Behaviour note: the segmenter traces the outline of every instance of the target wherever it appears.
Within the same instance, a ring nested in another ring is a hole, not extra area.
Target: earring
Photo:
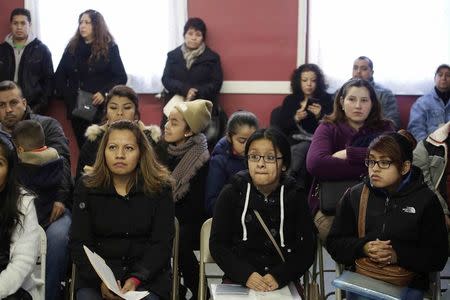
[[[188,134],[184,134],[184,137],[188,137]]]
[[[282,167],[282,171],[286,171],[286,167]]]

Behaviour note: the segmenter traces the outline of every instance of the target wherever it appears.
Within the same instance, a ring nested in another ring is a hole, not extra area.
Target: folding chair
[[[175,228],[175,232],[173,241],[172,258],[173,256],[172,267],[173,276],[172,279],[172,300],[178,300],[179,296],[179,286],[180,282],[179,269],[179,223],[176,217],[175,216],[174,224]]]
[[[199,273],[199,279],[198,300],[206,300],[207,278],[206,280],[205,263],[214,263],[214,260],[211,255],[209,249],[209,240],[212,222],[212,218],[210,218],[204,222],[201,228],[200,237],[200,250]]]
[[[75,298],[75,285],[76,271],[76,267],[75,263],[72,263],[71,279],[70,283],[70,287],[69,298],[70,300],[74,300]]]
[[[45,287],[46,265],[47,243],[47,241],[46,234],[44,229],[40,226],[38,226],[38,228],[40,236],[40,253],[36,264],[36,268],[34,272],[35,277],[37,284],[37,288],[39,295],[40,299],[44,300],[45,298]]]
[[[342,271],[344,266],[336,264],[337,278],[332,281],[332,285],[343,290],[349,291],[373,299],[378,299],[399,300],[401,295],[402,287],[397,286],[350,271]],[[430,273],[430,289],[425,294],[424,299],[437,300],[441,299],[440,281],[439,272]],[[336,293],[336,300],[342,300],[342,293]]]

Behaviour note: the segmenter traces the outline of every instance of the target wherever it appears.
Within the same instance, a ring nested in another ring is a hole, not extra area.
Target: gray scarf
[[[199,56],[204,52],[206,47],[204,42],[202,42],[202,44],[196,49],[190,50],[192,49],[188,49],[184,43],[183,44],[181,47],[181,48],[183,55],[184,58],[186,62],[186,66],[188,70],[189,70],[194,62],[197,58]]]
[[[193,136],[186,141],[186,142],[179,146],[171,144],[169,145],[167,150],[170,155],[177,157],[182,157],[172,173],[172,178],[176,181],[173,190],[173,196],[174,202],[176,202],[186,195],[190,188],[190,180],[196,175],[198,170],[209,160],[210,155],[208,150],[206,136],[201,133]]]

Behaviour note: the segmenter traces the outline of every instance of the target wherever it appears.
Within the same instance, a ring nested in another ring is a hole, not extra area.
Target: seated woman
[[[334,101],[333,114],[325,116],[314,134],[310,148],[307,155],[307,169],[315,178],[310,193],[309,201],[314,214],[316,211],[315,220],[321,240],[325,241],[334,216],[327,216],[318,210],[319,200],[315,194],[319,182],[328,181],[358,180],[362,174],[366,174],[367,170],[364,164],[367,147],[374,138],[387,131],[393,131],[393,124],[389,121],[382,119],[380,105],[372,85],[367,81],[360,79],[352,79],[343,85],[339,91]],[[338,194],[336,202],[340,198]]]
[[[402,299],[423,299],[423,292],[429,288],[428,272],[435,272],[443,269],[447,260],[447,232],[443,213],[437,197],[427,186],[423,181],[422,171],[418,168],[412,165],[415,140],[408,132],[401,129],[400,133],[392,133],[378,137],[368,147],[365,163],[368,168],[368,175],[363,182],[351,188],[343,198],[330,231],[326,245],[328,251],[336,262],[349,266],[353,266],[357,258],[367,257],[376,264],[396,264],[415,273],[414,277],[407,287],[403,291]],[[358,231],[358,220],[361,195],[363,189],[368,189],[367,212],[365,220],[365,236],[359,238]]]
[[[40,243],[39,226],[34,204],[34,197],[23,189],[17,184],[15,171],[17,162],[17,155],[11,139],[6,133],[0,131],[0,193],[1,197],[0,206],[0,299],[30,299],[25,297],[30,295],[34,299],[39,299],[39,295],[36,287],[36,281],[31,275],[35,267],[40,247]]]
[[[137,290],[148,290],[151,294],[144,299],[169,299],[171,275],[170,261],[174,231],[174,217],[170,175],[167,169],[157,162],[153,149],[135,121],[120,120],[113,123],[107,128],[99,147],[96,160],[91,173],[80,179],[74,192],[74,208],[70,242],[73,260],[77,267],[77,299],[117,299],[99,278],[89,262],[83,250],[83,244],[104,258],[122,285],[122,292]]]
[[[218,198],[213,219],[209,244],[212,257],[224,272],[224,281],[229,281],[246,286],[257,291],[269,291],[281,288],[291,281],[297,281],[308,269],[313,263],[315,247],[315,230],[307,203],[304,190],[298,186],[293,178],[285,175],[291,161],[290,146],[285,136],[274,128],[257,130],[248,140],[245,149],[248,165],[248,170],[237,173],[229,184],[225,186]],[[283,257],[279,253],[259,221],[256,212],[261,216],[279,247]]]
[[[175,213],[180,225],[179,258],[179,265],[183,278],[184,286],[181,287],[180,298],[183,298],[187,291],[185,287],[189,288],[192,293],[192,299],[197,299],[198,289],[199,268],[198,261],[193,251],[199,249],[200,242],[199,238],[201,227],[206,218],[206,214],[204,206],[206,177],[208,172],[208,164],[210,156],[205,135],[201,133],[209,123],[211,115],[212,103],[206,100],[195,100],[176,105],[170,113],[169,118],[165,126],[164,141],[168,143],[165,163],[168,167],[176,184],[173,193],[175,204]]]
[[[227,135],[219,140],[212,153],[210,162],[206,188],[206,209],[210,216],[212,216],[217,198],[223,187],[229,180],[236,173],[247,168],[246,161],[244,154],[246,141],[253,132],[258,129],[258,122],[257,118],[253,113],[245,111],[237,111],[230,116],[227,125]]]
[[[78,161],[76,175],[77,180],[85,171],[89,171],[94,164],[99,146],[101,140],[109,124],[118,120],[140,120],[138,96],[132,88],[124,85],[117,85],[111,89],[107,95],[105,102],[105,108],[102,125],[94,124],[87,128],[85,135],[86,137],[86,141],[81,148]],[[146,126],[140,121],[138,124],[144,132],[152,146],[155,146],[159,140],[161,135],[161,131],[159,127],[155,125]]]
[[[291,86],[292,94],[287,96],[284,100],[282,104],[277,124],[289,139],[291,145],[292,159],[290,171],[292,175],[299,181],[303,181],[306,174],[306,169],[305,162],[311,139],[323,116],[332,112],[332,104],[331,95],[326,92],[327,88],[322,70],[315,64],[303,64],[294,71],[291,77]]]

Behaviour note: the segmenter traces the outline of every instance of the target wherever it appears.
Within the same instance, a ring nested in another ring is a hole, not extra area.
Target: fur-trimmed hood
[[[88,127],[85,133],[86,138],[90,141],[94,141],[102,137],[105,132],[108,125],[105,123],[106,124],[100,125],[94,124]],[[143,130],[147,137],[151,137],[155,144],[161,139],[161,130],[159,126],[155,125],[151,125],[147,126],[141,121],[139,121],[139,127]]]

